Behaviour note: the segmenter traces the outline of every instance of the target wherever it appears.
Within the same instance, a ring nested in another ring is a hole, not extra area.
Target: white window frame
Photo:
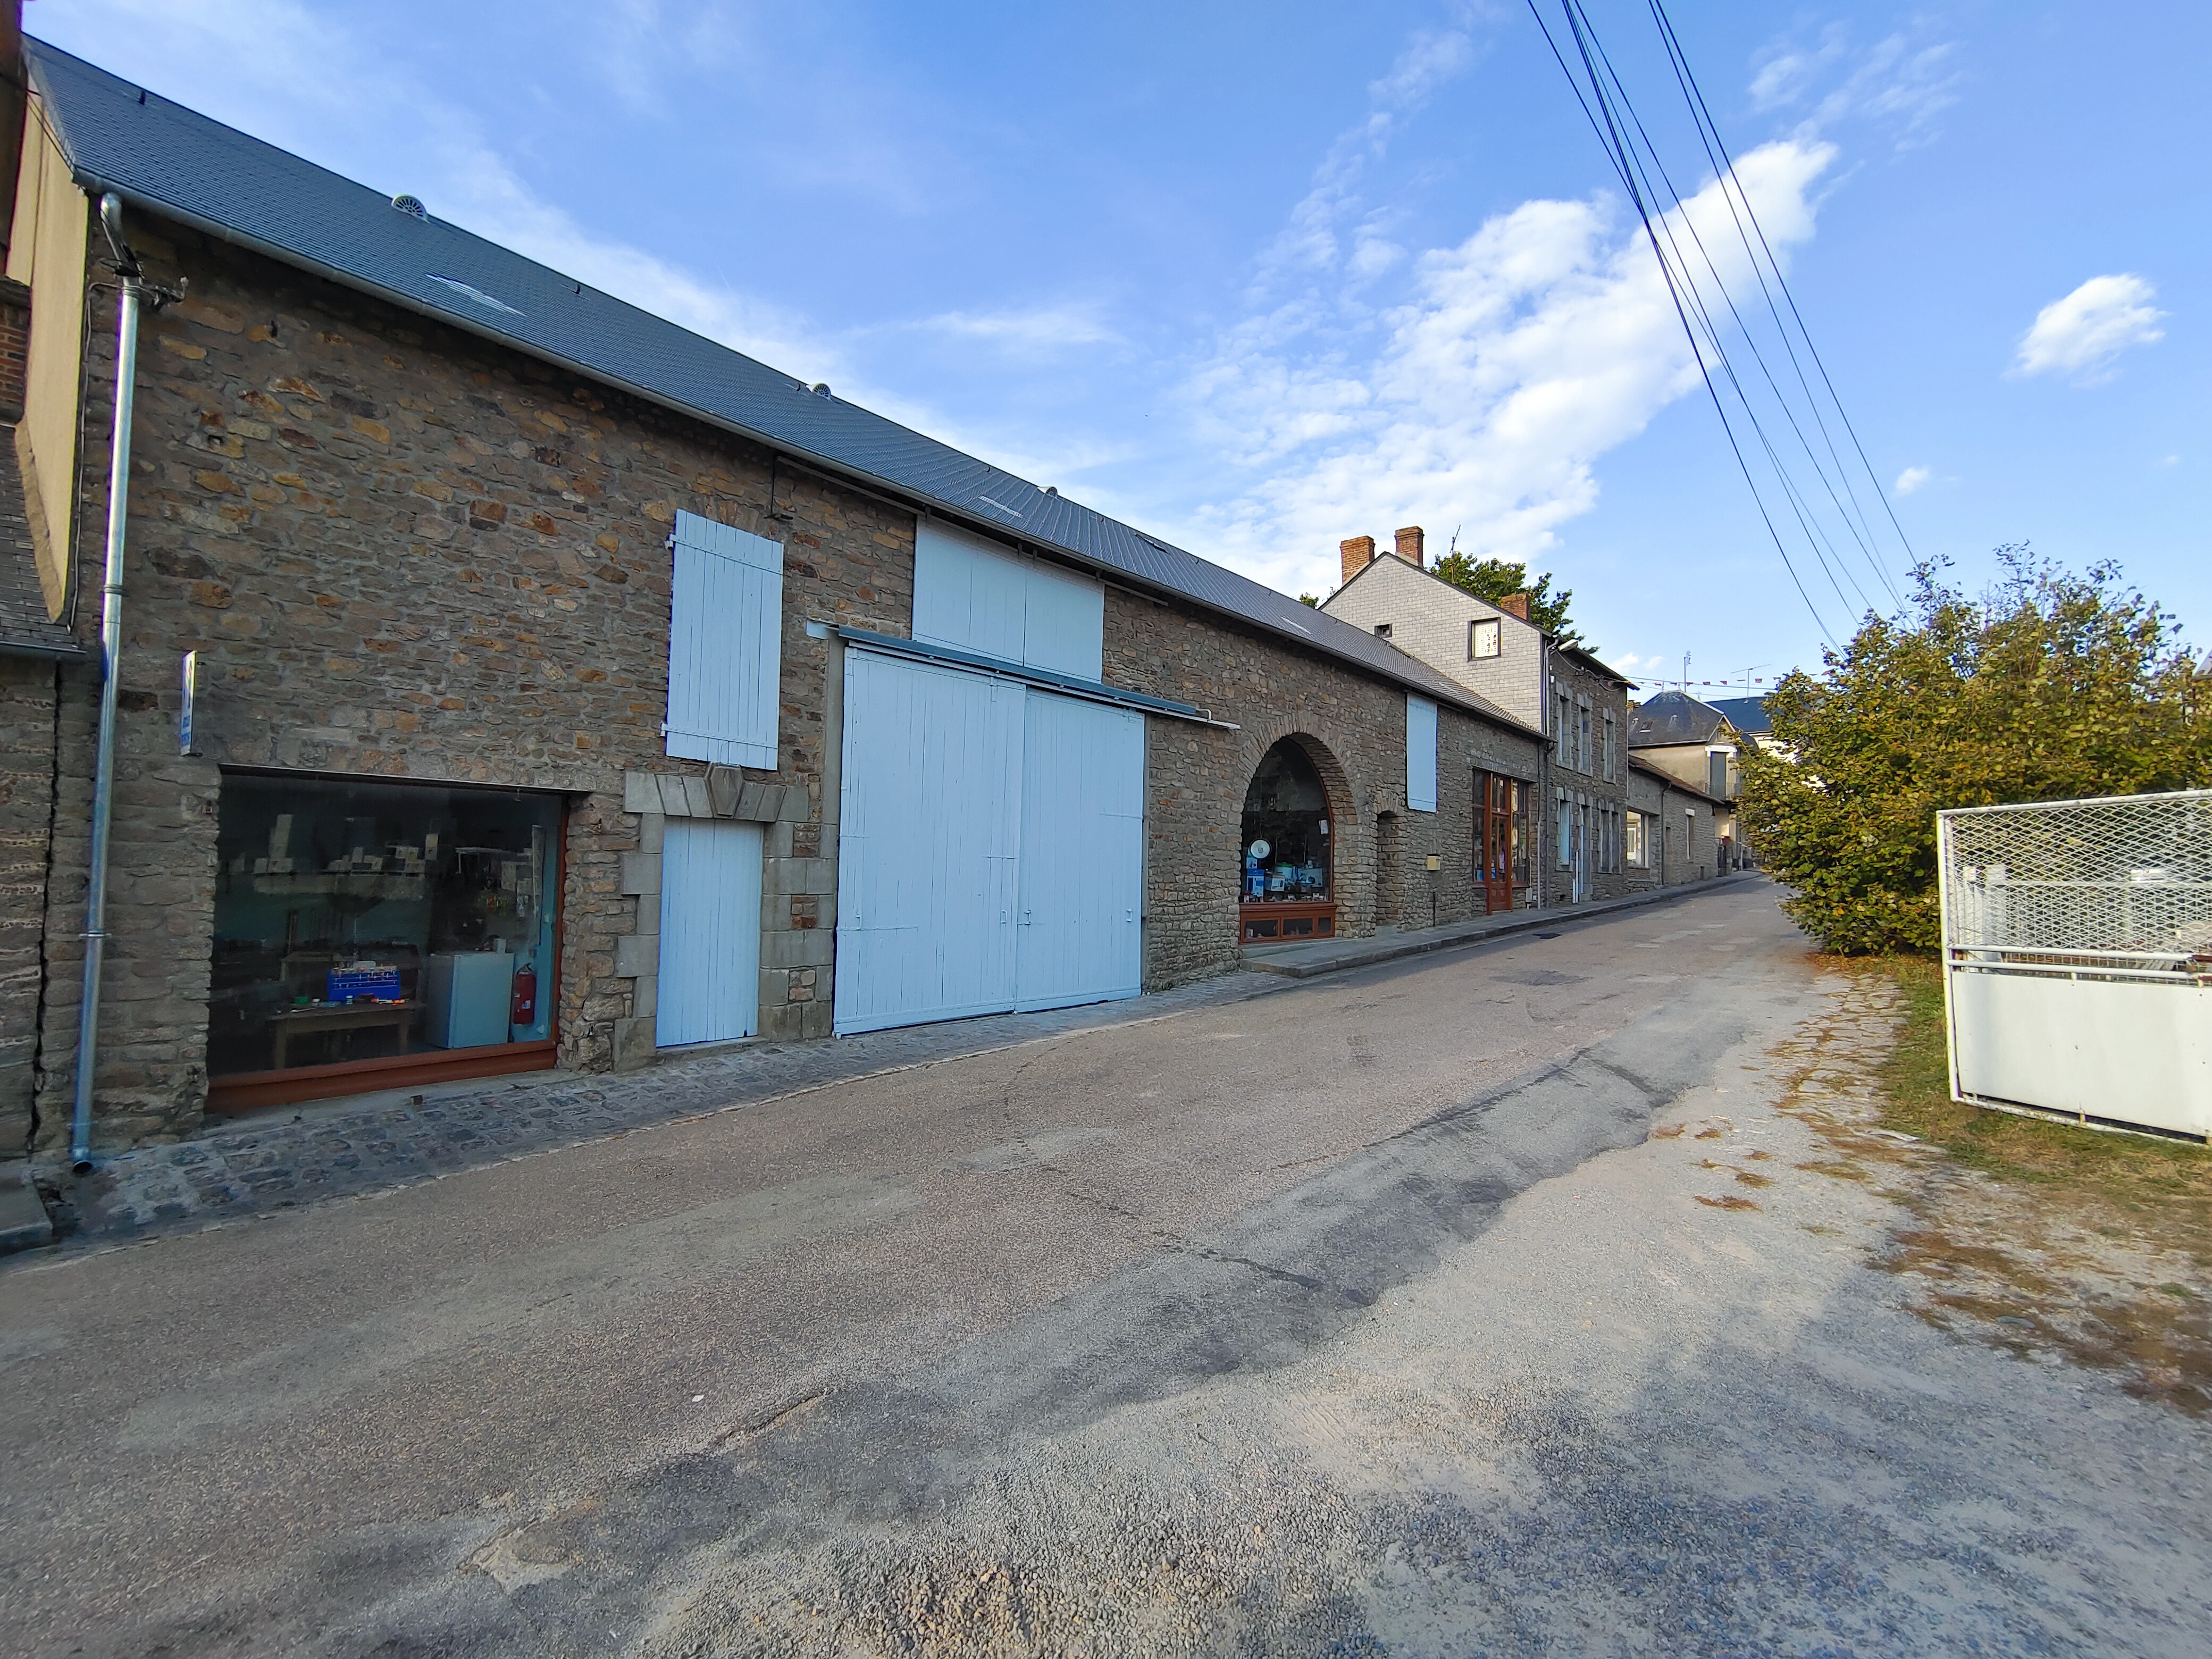
[[[1637,809],[1630,809],[1626,812],[1625,861],[1629,869],[1650,868],[1649,834],[1645,821],[1647,815]]]
[[[1468,660],[1495,659],[1502,657],[1503,618],[1475,618],[1469,623]]]

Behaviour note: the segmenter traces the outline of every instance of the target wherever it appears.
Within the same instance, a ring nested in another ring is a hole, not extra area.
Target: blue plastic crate
[[[332,1003],[346,1003],[358,997],[370,997],[397,1001],[402,994],[399,971],[396,967],[379,967],[368,969],[333,969],[327,974],[326,1000]]]

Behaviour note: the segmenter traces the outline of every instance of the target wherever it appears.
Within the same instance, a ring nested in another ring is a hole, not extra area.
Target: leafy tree
[[[1432,572],[1441,579],[1492,605],[1511,594],[1525,592],[1529,597],[1529,620],[1565,645],[1589,650],[1569,619],[1570,589],[1552,594],[1549,573],[1530,583],[1525,563],[1493,558],[1472,559],[1455,549],[1436,562]]]
[[[1321,603],[1319,596],[1309,593],[1303,593],[1297,597],[1301,605],[1317,609]]]
[[[1844,650],[1825,652],[1822,674],[1792,673],[1765,700],[1773,736],[1742,757],[1744,818],[1763,862],[1792,892],[1784,908],[1828,949],[1844,953],[1936,949],[1942,935],[1936,893],[1936,812],[1950,807],[2153,792],[2212,782],[2212,721],[2203,686],[2172,615],[2125,585],[2117,565],[2102,562],[2075,575],[2014,544],[1996,550],[2004,575],[1978,599],[1946,583],[1940,564],[1917,568],[1911,598],[1896,618],[1869,615]]]

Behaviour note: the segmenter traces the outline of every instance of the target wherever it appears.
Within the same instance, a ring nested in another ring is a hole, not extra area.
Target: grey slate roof
[[[1738,732],[1747,736],[1762,737],[1771,733],[1771,721],[1765,710],[1762,696],[1712,700],[1710,706],[1723,714]]]
[[[33,80],[77,183],[264,253],[706,419],[963,522],[1066,557],[1127,585],[1171,594],[1336,658],[1432,698],[1525,732],[1523,723],[1364,631],[839,398],[817,394],[788,375],[444,222],[401,211],[377,192],[151,93],[43,42],[25,39]]]
[[[1725,721],[1719,709],[1679,690],[1663,691],[1639,703],[1630,714],[1628,743],[1631,749],[1709,742]]]

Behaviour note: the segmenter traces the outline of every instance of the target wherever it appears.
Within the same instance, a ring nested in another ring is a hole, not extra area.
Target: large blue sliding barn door
[[[1136,995],[1139,987],[1144,717],[1125,710],[1031,690],[1012,681],[852,648],[846,658],[834,1027],[840,1035],[1019,1007],[1044,1008]]]
[[[1026,706],[1022,789],[1022,848],[1016,984],[1018,1009],[1042,1009],[1139,994],[1141,975],[1139,910],[1141,898],[1144,720],[1133,712],[1031,690]]]
[[[1014,1000],[1014,939],[1023,690],[1018,684],[855,650],[847,653],[834,1024],[839,1035],[1006,1009]]]

